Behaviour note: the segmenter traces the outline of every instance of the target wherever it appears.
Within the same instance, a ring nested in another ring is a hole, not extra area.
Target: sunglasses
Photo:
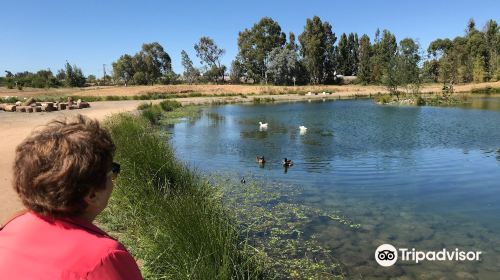
[[[121,167],[119,163],[113,162],[111,166],[111,169],[109,173],[108,172],[108,176],[112,176],[113,181],[118,175],[120,173]]]

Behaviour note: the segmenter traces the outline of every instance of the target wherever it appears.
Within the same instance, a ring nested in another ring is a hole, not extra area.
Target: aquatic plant
[[[247,177],[246,184],[238,183],[232,176],[220,175],[210,175],[209,181],[221,190],[224,203],[233,210],[236,220],[240,225],[240,230],[246,236],[250,245],[267,256],[265,263],[274,276],[280,279],[345,279],[344,269],[339,261],[332,257],[332,251],[322,246],[315,235],[308,233],[308,226],[311,221],[320,218],[325,218],[344,227],[348,230],[358,230],[362,225],[354,223],[349,219],[332,210],[323,210],[303,203],[297,199],[302,191],[299,187],[275,182],[261,182]]]

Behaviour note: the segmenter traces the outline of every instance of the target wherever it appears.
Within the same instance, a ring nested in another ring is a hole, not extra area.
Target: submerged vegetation
[[[266,183],[250,180],[244,185],[239,184],[233,177],[219,176],[211,179],[220,188],[226,204],[233,212],[240,227],[241,234],[246,236],[248,245],[249,244],[266,257],[264,261],[267,268],[276,279],[344,279],[345,275],[342,265],[333,257],[334,252],[322,246],[316,236],[310,233],[307,229],[313,221],[321,219],[323,223],[336,223],[351,230],[358,230],[361,225],[354,223],[347,218],[334,211],[322,210],[316,207],[301,203],[298,199],[302,191],[299,187],[291,185],[284,185],[276,182]]]

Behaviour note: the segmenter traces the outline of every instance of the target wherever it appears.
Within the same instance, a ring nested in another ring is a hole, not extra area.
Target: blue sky
[[[331,23],[337,36],[344,32],[367,33],[373,41],[373,34],[377,28],[389,30],[395,34],[398,41],[406,37],[415,38],[425,50],[429,43],[436,38],[452,38],[463,34],[469,18],[474,18],[479,29],[489,18],[500,22],[500,0],[456,1],[370,1],[296,0],[218,1],[159,1],[99,0],[78,1],[0,0],[1,13],[0,18],[0,75],[4,75],[4,70],[15,72],[27,70],[32,71],[49,68],[54,71],[63,67],[66,60],[81,67],[85,75],[93,74],[102,77],[102,65],[106,64],[109,72],[112,62],[124,53],[135,54],[144,42],[158,41],[171,56],[174,71],[181,73],[180,53],[182,49],[186,50],[196,65],[201,66],[192,47],[201,36],[208,36],[214,39],[218,45],[227,51],[222,61],[229,67],[237,52],[237,40],[238,32],[250,27],[262,17],[269,16],[278,22],[285,33],[292,31],[298,36],[303,30],[306,19],[316,15]]]

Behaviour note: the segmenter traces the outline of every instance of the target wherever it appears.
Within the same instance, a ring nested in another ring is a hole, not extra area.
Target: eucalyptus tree
[[[144,73],[146,81],[151,84],[153,84],[158,81],[159,78],[167,74],[172,71],[171,64],[171,59],[169,55],[165,51],[161,45],[157,42],[142,45],[142,50],[135,57],[140,60],[141,67]]]
[[[117,81],[121,81],[126,85],[124,86],[128,86],[129,82],[133,79],[136,69],[134,69],[134,64],[132,55],[124,54],[117,61],[112,63],[113,73],[114,79]]]
[[[238,39],[239,56],[246,72],[247,76],[257,82],[266,81],[266,74],[270,52],[275,48],[284,46],[286,39],[285,33],[282,32],[279,24],[270,17],[264,17],[250,29],[239,32]]]
[[[206,36],[200,38],[198,43],[193,46],[197,54],[201,61],[201,63],[206,65],[209,69],[204,73],[207,75],[217,84],[220,77],[224,81],[224,75],[226,67],[221,64],[221,57],[225,54],[225,50],[218,47],[214,40]]]
[[[399,68],[401,84],[406,88],[407,92],[411,89],[415,92],[418,91],[421,82],[420,77],[420,73],[419,64],[421,60],[420,51],[420,47],[412,38],[406,38],[400,41],[399,46],[398,54],[400,61],[400,70]]]
[[[334,45],[337,39],[330,23],[321,21],[319,17],[316,16],[311,19],[307,19],[304,31],[300,34],[299,39],[301,46],[300,51],[303,58],[303,63],[309,74],[309,81],[313,84],[320,84],[329,83],[334,81],[334,73],[336,69],[335,56],[335,50]]]
[[[397,44],[395,36],[391,32],[387,30],[383,30],[382,34],[382,38],[376,35],[376,39],[373,48],[373,55],[371,59],[372,71],[371,81],[377,83],[382,82],[382,77],[387,71],[390,66],[390,62],[394,67],[394,63],[393,59],[396,55],[397,51]]]
[[[185,50],[182,50],[181,53],[182,64],[184,68],[184,72],[183,75],[186,81],[191,84],[197,81],[200,75],[200,71],[196,68],[194,66],[192,61]]]
[[[241,62],[241,58],[237,56],[232,62],[231,64],[230,75],[230,79],[232,83],[240,83],[242,79],[245,79],[246,82],[246,77],[243,63]]]
[[[273,49],[269,55],[269,63],[267,71],[267,76],[272,80],[274,84],[279,85],[289,85],[294,84],[297,78],[297,74],[299,65],[299,61],[297,52],[289,48],[285,47],[278,47]]]

